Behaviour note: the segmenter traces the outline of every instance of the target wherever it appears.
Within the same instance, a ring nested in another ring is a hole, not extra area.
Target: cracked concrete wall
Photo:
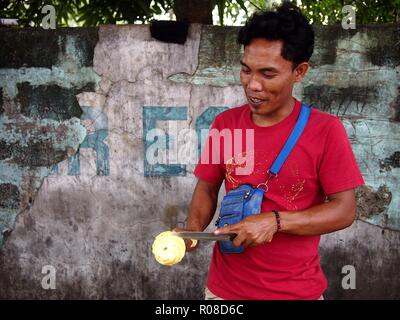
[[[86,136],[86,128],[79,123],[82,111],[75,97],[77,93],[87,90],[94,90],[99,78],[91,69],[94,46],[97,42],[97,29],[85,29],[79,30],[67,29],[45,32],[39,29],[25,30],[14,30],[2,29],[0,41],[0,86],[1,90],[0,131],[0,246],[13,228],[17,214],[29,209],[45,176],[49,175],[54,165],[76,152]]]
[[[202,290],[211,253],[211,244],[204,244],[196,253],[186,255],[182,263],[170,268],[157,264],[151,254],[151,244],[156,234],[184,223],[195,180],[193,176],[194,164],[176,162],[151,165],[144,156],[155,143],[145,138],[155,128],[169,132],[168,140],[188,129],[198,130],[208,127],[216,114],[229,107],[240,105],[245,101],[239,81],[241,48],[234,42],[238,28],[190,25],[188,39],[184,45],[162,43],[152,38],[148,26],[137,25],[49,31],[30,29],[1,29],[0,37],[0,233],[3,243],[0,249],[0,298],[179,299],[202,299]],[[399,185],[400,58],[399,25],[378,25],[346,31],[338,27],[317,28],[317,40],[310,73],[295,90],[296,97],[318,108],[340,116],[347,130],[367,185],[357,190],[358,219],[351,228],[322,237],[321,260],[330,285],[325,297],[333,299],[378,298],[400,299],[400,280],[398,274],[400,234]],[[356,290],[344,290],[341,286],[344,265],[353,265],[357,272]],[[42,289],[42,267],[52,265],[56,271],[56,290]],[[196,137],[183,134],[180,141],[174,140],[172,145],[190,142],[198,148]],[[172,150],[158,150],[170,156]]]

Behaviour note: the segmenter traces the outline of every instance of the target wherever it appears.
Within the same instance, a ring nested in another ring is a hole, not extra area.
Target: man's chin
[[[258,115],[261,115],[265,113],[268,113],[268,106],[267,102],[262,102],[264,103],[255,105],[251,103],[249,103],[250,109],[252,112]]]

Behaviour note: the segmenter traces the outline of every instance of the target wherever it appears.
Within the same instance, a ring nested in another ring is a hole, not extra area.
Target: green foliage
[[[116,0],[112,1],[102,0],[87,0],[79,2],[85,2],[85,5],[80,5],[78,9],[79,15],[77,21],[84,25],[114,24],[118,22],[121,23],[134,23],[139,21],[143,23],[147,22],[156,14],[160,14],[172,8],[172,0],[160,0],[153,2],[150,0]]]
[[[173,8],[173,0],[71,0],[67,1],[59,0],[0,0],[0,18],[18,18],[20,25],[25,26],[29,25],[40,26],[43,16],[40,9],[45,5],[53,5],[56,10],[58,26],[96,26],[102,24],[149,22],[153,16],[167,12]],[[400,0],[355,0],[349,1],[339,0],[303,0],[299,1],[294,0],[313,24],[340,24],[345,14],[341,12],[344,5],[351,5],[356,7],[356,24],[377,23],[387,23],[400,22]],[[257,10],[273,7],[274,0],[214,0],[214,5],[217,9],[219,18],[219,24],[224,25],[227,20],[237,23],[243,24],[248,16]]]
[[[215,5],[213,6],[217,6],[220,25],[224,25],[224,18],[226,17],[230,17],[232,21],[236,22],[239,17],[240,17],[240,13],[244,13],[246,16],[248,13],[249,3],[246,3],[249,1],[239,0],[215,0]]]
[[[131,23],[140,22],[148,22],[156,14],[160,14],[169,10],[172,8],[172,0],[159,0],[155,1],[149,0],[115,0],[111,1],[105,0],[72,0],[68,1],[62,0],[3,0],[0,4],[0,17],[11,18],[19,18],[19,25],[26,26],[32,24],[39,27],[44,16],[41,12],[43,5],[54,5],[57,16],[57,26],[69,26],[73,25],[86,26],[96,26],[102,24]]]
[[[391,23],[400,22],[400,0],[355,0],[351,1],[337,0],[293,0],[292,2],[299,6],[307,18],[314,24],[327,24],[329,25],[341,23],[343,18],[348,15],[346,13],[342,13],[342,8],[346,5],[350,5],[356,8],[356,24],[381,23]],[[251,13],[260,9],[270,9],[276,4],[271,1],[259,0],[250,0],[245,1],[252,6]]]
[[[5,18],[18,18],[19,25],[26,26],[30,25],[39,26],[41,23],[44,16],[41,12],[42,8],[46,5],[52,5],[56,8],[57,20],[58,25],[67,25],[70,16],[74,16],[76,13],[74,10],[76,1],[73,0],[68,2],[59,0],[60,1],[38,0],[3,0],[0,4],[0,17]]]
[[[342,12],[343,5],[350,5],[356,8],[356,24],[381,23],[388,23],[399,22],[400,14],[400,0],[388,0],[384,1],[372,0],[357,0],[349,1],[325,0],[321,1],[309,0],[301,0],[301,7],[306,16],[309,18],[312,23],[319,24],[339,24],[347,14]]]

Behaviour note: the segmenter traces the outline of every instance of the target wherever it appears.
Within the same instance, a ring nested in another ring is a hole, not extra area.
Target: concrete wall
[[[186,255],[183,262],[171,268],[157,264],[151,255],[151,244],[156,234],[184,223],[195,180],[193,163],[185,163],[173,152],[177,144],[199,148],[198,138],[183,129],[199,130],[208,127],[218,112],[245,102],[239,80],[240,47],[235,43],[237,28],[191,25],[185,45],[162,43],[152,38],[148,26],[133,25],[47,31],[39,29],[0,29],[0,242],[0,298],[200,299],[211,253],[211,244],[205,244],[195,253]],[[329,281],[326,298],[335,299],[379,298],[400,299],[400,280],[398,276],[400,235],[400,198],[398,193],[400,168],[400,46],[399,25],[378,25],[346,31],[338,27],[317,28],[317,42],[311,71],[295,91],[296,96],[315,107],[340,116],[345,124],[367,185],[357,190],[359,218],[350,229],[324,236],[321,245],[321,260]],[[147,135],[155,128],[166,130],[172,149],[158,150],[158,156],[169,155],[169,163],[153,164],[145,160],[144,154],[168,141],[156,141]],[[345,264],[356,268],[356,290],[344,290],[341,285]],[[42,267],[52,265],[56,271],[56,289],[42,289]]]

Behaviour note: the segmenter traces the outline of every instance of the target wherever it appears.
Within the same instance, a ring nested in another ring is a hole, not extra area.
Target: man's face
[[[284,59],[281,55],[282,41],[269,41],[265,39],[258,38],[253,40],[245,47],[243,57],[241,61],[242,66],[240,74],[240,78],[253,114],[262,116],[273,114],[283,107],[285,107],[292,97],[292,91],[294,83],[299,79],[296,76],[296,70],[292,70],[292,62]]]

